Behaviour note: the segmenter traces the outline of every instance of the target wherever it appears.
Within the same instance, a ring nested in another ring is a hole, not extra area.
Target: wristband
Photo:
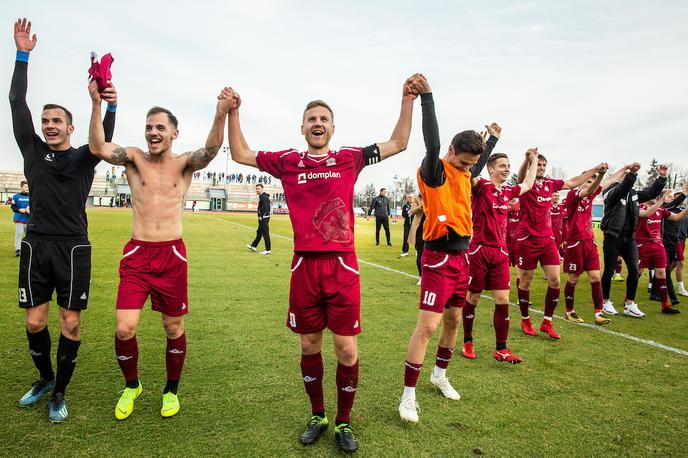
[[[16,60],[18,61],[27,62],[28,64],[29,56],[29,52],[16,50]]]
[[[116,111],[117,105],[112,105],[108,104],[107,107],[107,111],[113,113],[117,112]]]

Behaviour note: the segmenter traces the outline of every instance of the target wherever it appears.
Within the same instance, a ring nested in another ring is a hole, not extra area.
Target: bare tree
[[[363,193],[363,199],[361,203],[363,205],[364,205],[369,208],[373,198],[377,195],[377,192],[374,184],[372,183],[368,183],[365,187]]]
[[[552,168],[551,166],[549,173],[549,177],[555,179],[565,179],[566,177],[566,173],[562,166],[554,166]]]

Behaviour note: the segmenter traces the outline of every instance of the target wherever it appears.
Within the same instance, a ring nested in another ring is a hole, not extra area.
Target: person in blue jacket
[[[27,181],[21,181],[20,185],[21,191],[13,196],[12,199],[11,207],[13,211],[13,220],[15,227],[14,247],[15,253],[15,257],[19,257],[21,250],[21,241],[24,235],[27,223],[28,224],[30,212],[29,193],[29,189]]]

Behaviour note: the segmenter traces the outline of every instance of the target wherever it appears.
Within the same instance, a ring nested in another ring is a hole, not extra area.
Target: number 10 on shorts
[[[436,293],[428,291],[425,291],[423,297],[423,305],[426,305],[431,307],[434,306],[436,299]]]

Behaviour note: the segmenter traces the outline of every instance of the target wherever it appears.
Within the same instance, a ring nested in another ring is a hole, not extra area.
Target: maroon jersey
[[[509,251],[516,248],[517,241],[520,222],[520,210],[513,210],[508,213],[507,226],[507,242]]]
[[[520,237],[532,236],[547,237],[553,237],[550,209],[552,205],[551,202],[552,194],[562,189],[565,181],[547,178],[541,180],[536,180],[531,190],[520,197],[521,213],[521,219],[519,231]]]
[[[649,242],[662,243],[662,220],[667,218],[673,214],[670,211],[661,207],[646,218],[640,218],[635,235],[636,242]],[[642,204],[638,207],[641,211],[646,210],[649,206]]]
[[[564,212],[563,205],[559,204],[555,205],[553,203],[550,210],[550,214],[552,230],[555,235],[562,233],[563,222],[564,216]]]
[[[472,189],[472,197],[471,202],[473,222],[473,236],[471,243],[507,248],[507,222],[508,204],[514,197],[518,197],[521,189],[518,185],[512,186],[504,184],[501,188],[497,188],[491,181],[480,178]]]
[[[354,252],[354,224],[353,201],[354,185],[360,172],[366,164],[362,148],[345,147],[337,151],[330,151],[325,156],[317,157],[292,149],[275,152],[258,151],[256,161],[260,170],[264,171],[281,180],[294,234],[294,252]]]
[[[580,197],[580,190],[577,190],[569,192],[563,204],[567,218],[568,223],[567,236],[566,240],[569,245],[579,240],[595,240],[592,224],[592,211],[594,198],[601,193],[602,188],[598,187],[596,191],[592,194],[584,197]]]

